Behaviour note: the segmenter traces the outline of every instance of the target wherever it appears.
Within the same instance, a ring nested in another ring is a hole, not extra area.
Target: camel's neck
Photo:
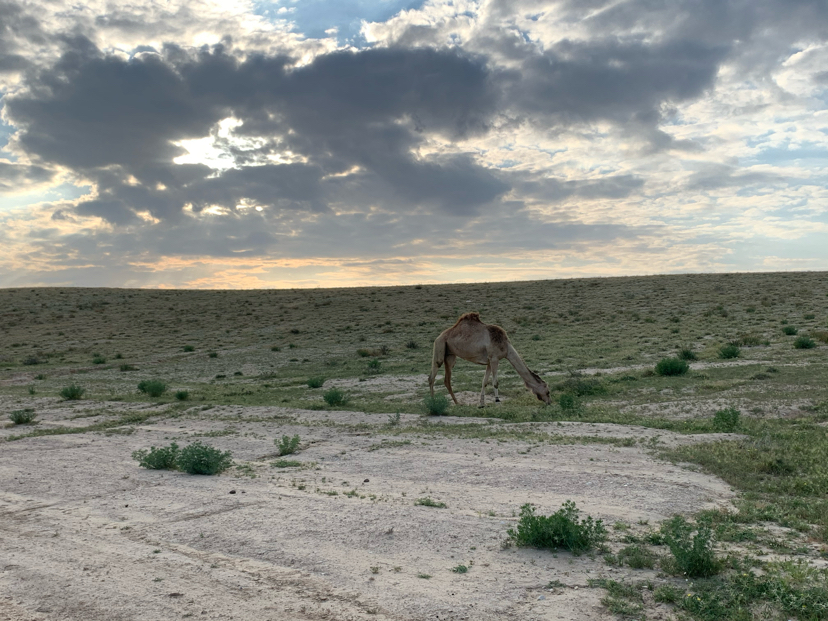
[[[537,381],[534,377],[532,373],[513,346],[509,342],[508,347],[507,360],[511,363],[521,378],[529,385],[537,385]]]

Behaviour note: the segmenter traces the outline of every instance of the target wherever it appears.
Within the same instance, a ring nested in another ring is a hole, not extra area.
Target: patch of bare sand
[[[258,475],[248,479],[236,468],[216,478],[140,469],[129,455],[134,450],[226,426],[226,420],[204,420],[187,416],[142,427],[130,435],[66,435],[27,439],[5,444],[0,455],[0,548],[5,552],[0,572],[0,602],[9,602],[9,619],[111,620],[116,619],[166,620],[190,615],[205,619],[571,619],[580,621],[607,618],[600,601],[604,591],[588,588],[588,578],[622,576],[600,560],[528,549],[500,549],[521,505],[530,501],[549,514],[570,498],[586,513],[607,522],[649,520],[652,524],[672,514],[727,504],[733,493],[721,480],[660,462],[640,448],[589,444],[562,445],[447,438],[431,430],[386,438],[327,425],[324,417],[341,415],[357,421],[356,413],[293,411],[292,418],[279,408],[245,408],[233,426],[239,433],[208,439]],[[317,465],[302,470],[272,468],[273,439],[284,433],[300,433],[303,449],[290,458]],[[617,434],[619,426],[587,426],[531,424],[555,432]],[[447,503],[446,510],[414,505],[421,496]],[[465,575],[450,571],[458,563],[472,567]],[[555,579],[566,586],[549,591],[541,588]],[[632,427],[620,433],[648,433]]]

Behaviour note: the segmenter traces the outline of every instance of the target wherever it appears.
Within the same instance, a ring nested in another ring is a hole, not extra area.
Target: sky
[[[823,0],[226,0],[40,1],[0,0],[0,287],[71,286],[186,288],[314,287],[494,281],[697,272],[828,270],[828,4]]]

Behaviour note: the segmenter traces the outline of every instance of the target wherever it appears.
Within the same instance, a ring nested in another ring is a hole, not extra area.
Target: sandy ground
[[[612,525],[620,519],[641,530],[671,515],[727,504],[733,493],[721,480],[655,460],[644,448],[593,444],[555,445],[508,441],[448,438],[438,433],[382,435],[387,415],[230,407],[212,409],[200,416],[151,420],[128,435],[90,433],[29,438],[2,445],[0,452],[0,621],[45,620],[293,619],[586,620],[610,616],[599,602],[605,591],[587,586],[589,578],[625,576],[646,579],[652,572],[610,568],[599,558],[501,546],[522,504],[531,502],[549,514],[570,498],[583,511]],[[237,464],[245,466],[214,477],[141,469],[130,457],[133,450],[230,428],[234,433],[203,439],[218,448],[232,451]],[[645,438],[657,435],[662,442],[694,441],[691,437],[614,425],[534,424],[529,427],[558,434]],[[309,464],[309,468],[276,469],[274,438],[296,433],[302,437],[302,450],[292,458]],[[73,409],[59,404],[39,409],[42,427],[92,423],[96,418],[68,419]],[[414,505],[423,496],[448,504],[445,509]],[[439,424],[468,424],[476,420],[445,417]],[[463,575],[450,570],[461,563],[471,568]],[[20,432],[20,427],[0,429],[0,435]],[[403,426],[419,418],[403,414]],[[556,579],[564,586],[545,588]]]

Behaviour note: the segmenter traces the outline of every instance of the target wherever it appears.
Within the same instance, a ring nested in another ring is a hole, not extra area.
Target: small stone
[[[230,489],[229,494],[236,494],[236,490],[231,490]]]
[[[125,508],[129,507],[129,504],[125,504],[124,506]]]
[[[538,601],[545,600],[545,596],[541,595],[538,597]]]
[[[367,478],[365,479],[364,479],[363,483],[368,483],[371,481]]]

